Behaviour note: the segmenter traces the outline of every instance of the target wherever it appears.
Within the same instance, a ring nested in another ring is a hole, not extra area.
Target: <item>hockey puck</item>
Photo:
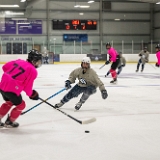
[[[86,130],[85,133],[89,133],[91,132]]]

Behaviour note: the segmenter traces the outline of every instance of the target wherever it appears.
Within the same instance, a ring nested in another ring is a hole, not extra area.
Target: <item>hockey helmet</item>
[[[28,59],[27,60],[33,64],[36,68],[40,67],[42,64],[42,54],[37,51],[39,50],[33,49],[29,51],[28,54]]]
[[[112,43],[108,42],[107,41],[106,46],[111,46],[111,44]]]
[[[155,48],[156,48],[160,49],[160,44],[157,44]]]
[[[84,63],[82,62],[90,64],[91,62],[90,58],[88,57],[84,57],[81,62]]]

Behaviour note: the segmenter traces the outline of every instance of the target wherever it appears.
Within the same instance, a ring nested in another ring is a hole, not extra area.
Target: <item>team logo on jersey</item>
[[[80,84],[81,83],[86,85],[88,83],[84,80],[86,79],[80,78],[79,82],[80,80]]]

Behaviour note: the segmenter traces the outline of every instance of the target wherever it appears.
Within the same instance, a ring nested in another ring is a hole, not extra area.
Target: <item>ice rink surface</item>
[[[111,77],[112,76],[104,77],[110,66],[106,66],[100,70],[98,69],[102,64],[91,64],[91,67],[96,71],[100,78],[104,83],[109,95],[106,100],[101,99],[101,94],[98,88],[96,93],[89,98],[79,111],[75,111],[74,106],[79,100],[81,95],[77,98],[73,99],[64,105],[61,110],[80,120],[85,120],[89,118],[95,117],[97,121],[87,125],[81,125],[63,114],[44,103],[40,105],[24,115],[21,115],[17,121],[21,125],[16,129],[0,129],[0,160],[160,160],[160,69],[156,69],[153,64],[146,64],[144,72],[135,73],[136,68],[136,64],[127,64],[118,78],[118,84],[114,85],[110,85]],[[56,64],[54,65],[44,65],[38,69],[39,74],[37,79],[34,84],[34,88],[39,92],[41,98],[45,99],[49,97],[60,90],[64,88],[64,81],[67,80],[69,73],[74,69],[80,66],[80,64]],[[42,101],[31,101],[23,91],[22,95],[27,105],[25,111]],[[59,102],[62,97],[68,92],[65,91],[47,101],[53,105]],[[2,104],[3,100],[0,95],[0,101]],[[91,132],[89,133],[85,133],[85,129]],[[2,76],[2,71],[0,68],[0,73]],[[5,121],[6,116],[3,120]]]

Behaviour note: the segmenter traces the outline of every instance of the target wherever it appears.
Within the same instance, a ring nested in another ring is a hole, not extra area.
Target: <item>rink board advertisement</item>
[[[0,34],[16,34],[16,21],[12,20],[8,20],[2,19],[0,21]]]
[[[87,54],[87,57],[90,57],[91,61],[106,61],[107,59],[107,54]]]
[[[42,34],[42,20],[32,20],[34,21],[26,20],[18,20],[18,34]]]
[[[88,42],[88,35],[86,34],[63,34],[63,41],[68,42],[74,41],[79,42]]]

